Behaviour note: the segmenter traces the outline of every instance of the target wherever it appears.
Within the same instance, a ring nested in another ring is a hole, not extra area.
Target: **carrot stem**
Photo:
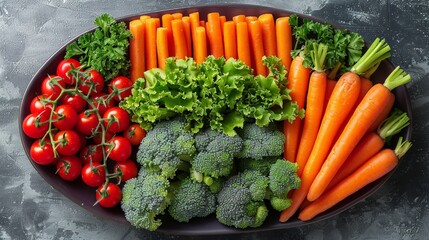
[[[390,50],[391,50],[390,46],[386,43],[384,39],[382,41],[378,38],[376,38],[370,47],[354,66],[352,67],[351,72],[353,72],[359,75],[365,74],[365,73],[373,67],[381,62],[381,61],[390,57]]]
[[[386,79],[383,85],[390,90],[394,90],[393,89],[405,84],[406,84],[411,81],[411,76],[403,71],[399,66],[394,69],[394,70]]]

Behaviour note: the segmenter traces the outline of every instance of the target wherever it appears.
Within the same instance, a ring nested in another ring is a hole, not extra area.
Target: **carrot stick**
[[[182,19],[183,15],[182,13],[172,13],[174,14],[170,14],[172,15],[174,19]]]
[[[195,45],[194,52],[194,58],[197,64],[199,64],[206,60],[207,54],[207,44],[206,31],[204,27],[197,27],[195,30],[195,36],[194,47]]]
[[[353,172],[371,157],[381,150],[385,143],[386,139],[387,139],[395,135],[410,124],[408,115],[399,110],[395,110],[378,129],[376,132],[371,132],[365,135],[346,160],[328,186],[326,192],[348,176]]]
[[[205,27],[206,29],[207,26],[205,21],[203,20],[200,21],[200,26]]]
[[[165,68],[166,60],[169,56],[168,41],[168,32],[167,28],[161,27],[157,29],[157,46],[158,62],[158,66],[162,69],[164,69]]]
[[[244,15],[235,15],[237,16],[233,16],[233,20],[235,24],[239,23],[240,22],[246,22],[246,16]]]
[[[221,29],[221,30],[222,35],[224,31],[223,27],[224,29],[224,24],[226,21],[226,16],[223,16],[223,15],[219,17]]]
[[[292,29],[290,25],[289,24],[289,17],[282,17],[276,19],[276,32],[277,52],[277,56],[281,59],[283,64],[287,70],[288,71],[289,71],[292,59],[290,53],[292,49]]]
[[[380,109],[383,109],[387,104],[392,95],[391,90],[410,81],[410,75],[406,74],[398,67],[387,77],[384,84],[375,84],[368,92],[354,111],[352,116],[345,127],[322,166],[311,186],[307,196],[309,201],[314,201],[321,195],[335,175],[338,170],[370,127],[376,120],[380,113]]]
[[[143,22],[145,22],[147,19],[152,18],[148,15],[142,15],[141,17],[140,15],[140,20]]]
[[[237,44],[236,29],[235,25],[233,21],[228,21],[224,23],[224,30],[223,28],[224,34],[224,42],[225,58],[227,59],[232,58],[237,59]]]
[[[168,51],[170,55],[170,56],[174,56],[175,54],[174,42],[172,28],[172,20],[175,18],[170,14],[163,14],[161,20],[162,18],[162,27],[166,28],[167,29],[168,47]]]
[[[359,76],[353,73],[347,72],[340,77],[333,91],[324,114],[312,151],[306,163],[301,178],[302,180],[300,189],[295,190],[292,196],[292,205],[281,213],[280,217],[280,221],[283,222],[287,221],[291,217],[292,217],[306,197],[309,189],[331,147],[333,141],[339,128],[351,110],[358,97],[360,90],[360,80]],[[291,72],[293,71],[294,59],[291,66]]]
[[[130,40],[130,44],[129,51],[131,67],[130,68],[130,79],[134,82],[139,78],[144,77],[145,65],[145,24],[140,20],[134,20],[129,23],[129,29],[133,36]]]
[[[398,164],[399,159],[409,150],[412,144],[407,141],[402,142],[402,138],[400,138],[396,147],[395,150],[389,149],[384,149],[379,152],[360,167],[352,174],[342,181],[328,192],[303,209],[299,215],[299,219],[303,221],[307,221],[313,218],[319,214],[327,210],[344,199],[393,170]]]
[[[277,50],[276,33],[276,29],[274,21],[274,18],[272,14],[267,13],[259,16],[258,19],[260,23],[262,32],[264,50],[265,56],[277,55]]]
[[[175,19],[171,21],[172,27],[173,36],[175,53],[175,57],[178,59],[185,59],[185,58],[187,54],[187,44],[185,34],[185,32],[183,28],[183,24],[181,19]]]
[[[237,35],[236,33],[237,39],[237,53],[238,59],[244,62],[247,66],[251,67],[251,59],[249,41],[249,36],[247,24],[246,22],[240,22],[236,24],[236,29]]]
[[[149,70],[157,67],[156,38],[157,32],[156,34],[157,25],[156,27],[157,22],[155,18],[150,18],[145,20],[146,30],[145,34],[146,36],[145,46],[146,60],[145,58],[146,66],[146,70]]]
[[[266,67],[263,63],[262,58],[265,54],[264,51],[264,47],[262,34],[262,30],[260,22],[258,20],[254,20],[249,22],[249,29],[251,41],[251,48],[253,51],[253,58],[255,65],[255,74],[258,75],[266,76]]]
[[[191,29],[191,33],[192,43],[193,55],[191,55],[195,58],[196,47],[195,45],[196,39],[195,32],[196,28],[200,26],[199,12],[194,12],[189,14]]]
[[[291,100],[297,102],[299,110],[305,108],[305,100],[307,92],[310,74],[311,69],[303,67],[303,63],[304,59],[300,56],[296,56],[292,61],[288,75],[288,79],[287,88],[291,90],[290,94]],[[292,162],[295,162],[298,149],[299,142],[299,138],[301,131],[302,120],[300,118],[296,118],[292,123],[285,121],[283,130],[286,139],[285,143],[284,158]]]
[[[223,42],[221,28],[220,16],[218,12],[212,12],[207,15],[207,31],[209,39],[209,43],[210,53],[212,55],[216,58],[222,57],[224,55]]]
[[[246,16],[245,19],[246,17],[246,21],[248,24],[252,21],[255,21],[259,19],[255,16]]]
[[[187,54],[185,54],[189,57],[192,57],[192,45],[191,30],[191,26],[190,19],[188,16],[184,16],[183,18],[182,16],[182,21],[185,34],[186,42]]]

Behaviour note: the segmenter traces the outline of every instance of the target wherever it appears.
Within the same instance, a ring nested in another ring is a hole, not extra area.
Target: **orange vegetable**
[[[288,71],[289,71],[292,60],[290,52],[291,52],[292,48],[292,29],[290,25],[289,24],[289,17],[282,17],[276,19],[276,34],[277,52],[277,56],[281,59],[283,64],[287,70]]]
[[[237,15],[233,17],[233,20],[235,24],[239,23],[240,22],[246,22],[246,16],[244,15]]]
[[[332,79],[328,79],[327,82],[325,97],[324,104],[324,109],[326,109],[327,104],[328,104],[330,96],[331,96],[333,89],[334,89],[337,82],[337,81]]]
[[[148,19],[150,18],[152,18],[148,15],[142,15],[141,17],[140,15],[140,19],[142,22],[146,22],[144,21]]]
[[[193,55],[195,59],[196,45],[195,47],[196,38],[195,34],[196,28],[200,26],[199,12],[194,12],[189,14],[191,29],[192,46],[193,50]]]
[[[140,20],[134,20],[129,23],[129,29],[133,36],[130,40],[130,44],[129,51],[131,67],[130,68],[130,79],[134,82],[139,78],[144,77],[145,65],[145,24]]]
[[[249,24],[249,28],[251,43],[251,47],[253,54],[252,60],[253,58],[255,65],[255,75],[261,75],[266,76],[267,71],[266,67],[263,63],[262,58],[265,55],[263,41],[261,23],[257,20],[252,20]]]
[[[165,67],[166,60],[169,56],[168,39],[168,32],[167,28],[161,27],[159,28],[157,28],[157,48],[158,62],[158,66],[162,69],[166,68]]]
[[[183,15],[182,13],[172,13],[174,14],[170,14],[172,15],[174,19],[182,19]]]
[[[237,35],[236,33],[237,39],[237,53],[238,59],[244,62],[247,66],[251,67],[251,57],[250,53],[249,36],[247,24],[246,22],[240,22],[236,24],[236,29]]]
[[[197,27],[195,31],[195,36],[194,47],[195,45],[194,52],[194,58],[197,64],[199,64],[206,60],[207,54],[207,44],[206,31],[204,27]]]
[[[261,27],[263,39],[263,43],[265,56],[272,56],[270,55],[276,56],[277,54],[276,30],[276,29],[274,21],[274,18],[272,14],[266,13],[268,14],[263,14],[258,17]]]
[[[149,70],[157,67],[157,47],[156,49],[157,22],[156,18],[150,18],[145,20],[146,29],[145,33],[146,37],[145,45],[145,52],[146,60],[145,58],[146,66],[146,70]]]
[[[175,57],[178,59],[184,59],[187,55],[187,44],[185,34],[185,32],[183,28],[183,24],[181,19],[175,19],[171,21],[173,34],[174,45],[175,53]]]
[[[187,16],[183,16],[185,17],[182,17],[183,28],[185,33],[186,42],[187,54],[188,57],[192,57],[192,44],[191,31],[191,27],[190,18]]]
[[[221,28],[220,16],[218,12],[212,12],[207,15],[207,26],[206,28],[209,41],[209,44],[210,54],[217,58],[224,56],[223,41],[222,35]]]
[[[171,57],[175,55],[175,49],[173,35],[172,24],[172,20],[174,20],[174,17],[170,14],[163,14],[162,17],[162,27],[166,28],[167,29],[168,47],[168,51]]]
[[[232,21],[228,21],[224,23],[224,30],[223,28],[224,34],[224,42],[225,58],[227,59],[232,58],[237,59],[237,45],[236,30],[235,23]]]

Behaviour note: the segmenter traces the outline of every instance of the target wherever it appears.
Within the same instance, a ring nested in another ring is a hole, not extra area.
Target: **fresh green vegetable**
[[[111,16],[107,14],[103,14],[96,18],[94,22],[98,27],[94,32],[87,33],[83,35],[76,41],[67,46],[66,51],[65,59],[73,57],[78,57],[81,64],[88,68],[94,69],[101,73],[106,81],[109,81],[117,76],[123,75],[128,76],[130,67],[130,61],[128,56],[129,40],[132,36],[131,32],[127,28],[125,22],[118,22]]]
[[[155,123],[179,115],[183,116],[186,120],[186,128],[193,133],[198,133],[204,126],[209,126],[214,130],[233,136],[236,134],[236,128],[241,128],[247,119],[255,120],[259,126],[265,126],[274,121],[287,120],[292,121],[298,116],[302,117],[303,112],[298,110],[296,103],[290,101],[289,90],[285,87],[286,81],[285,77],[286,71],[278,58],[273,56],[263,59],[270,72],[267,77],[260,76],[254,77],[251,69],[242,62],[231,58],[227,60],[210,56],[205,61],[197,66],[192,58],[177,60],[169,57],[166,61],[165,70],[155,68],[145,72],[145,79],[138,79],[134,86],[131,96],[126,99],[119,105],[130,113],[132,121],[140,123],[143,128],[147,130],[151,129]]]

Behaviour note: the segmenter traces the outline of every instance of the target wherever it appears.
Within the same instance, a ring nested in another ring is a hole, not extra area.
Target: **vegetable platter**
[[[381,38],[364,40],[360,35],[319,19],[279,9],[241,4],[208,5],[138,14],[115,19],[105,13],[94,20],[96,27],[71,40],[49,58],[33,77],[22,99],[19,119],[22,143],[32,165],[45,180],[69,199],[96,215],[147,230],[184,235],[216,235],[292,228],[324,220],[343,212],[370,195],[387,181],[411,146],[412,113],[406,86],[411,77],[389,61],[391,47]]]

